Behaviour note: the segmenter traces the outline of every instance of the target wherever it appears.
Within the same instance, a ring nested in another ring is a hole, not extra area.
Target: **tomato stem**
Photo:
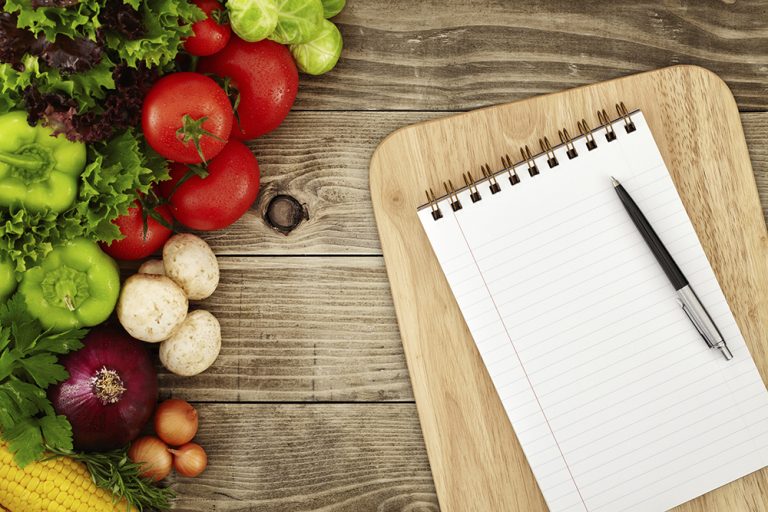
[[[211,12],[210,16],[217,24],[222,25],[229,23],[229,11],[226,9],[215,9]]]
[[[174,226],[170,223],[161,215],[156,211],[156,207],[165,203],[151,190],[148,197],[140,195],[137,198],[141,209],[143,229],[142,233],[142,237],[146,242],[149,227],[148,224],[148,218],[151,217],[164,227],[172,231],[176,231]]]
[[[239,90],[230,77],[219,77],[215,75],[210,76],[220,85],[227,95],[233,108],[233,113],[238,126],[240,125],[240,118],[238,110],[241,99],[241,95]]]
[[[209,171],[204,167],[192,164],[188,166],[188,170],[182,177],[174,186],[170,194],[169,193],[169,198],[173,196],[183,183],[195,176],[204,179],[209,175]]]
[[[207,115],[198,119],[194,119],[191,115],[185,114],[182,118],[182,126],[176,132],[177,138],[185,144],[193,143],[202,161],[206,163],[206,159],[202,151],[201,144],[201,140],[203,136],[208,136],[220,142],[227,142],[224,140],[202,127],[203,123],[208,120]]]

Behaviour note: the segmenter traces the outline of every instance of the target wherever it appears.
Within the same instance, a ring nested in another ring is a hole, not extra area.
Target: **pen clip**
[[[678,299],[677,301],[697,331],[705,342],[709,348],[714,348],[714,346],[709,338],[705,334],[702,330],[699,325],[689,311],[684,302]]]

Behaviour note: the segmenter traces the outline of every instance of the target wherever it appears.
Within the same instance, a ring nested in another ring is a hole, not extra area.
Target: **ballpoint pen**
[[[716,348],[722,353],[726,360],[731,360],[733,356],[724,339],[711,317],[702,304],[691,287],[686,278],[640,209],[628,193],[615,177],[611,177],[614,188],[630,217],[677,292],[678,302],[698,332],[710,348]]]

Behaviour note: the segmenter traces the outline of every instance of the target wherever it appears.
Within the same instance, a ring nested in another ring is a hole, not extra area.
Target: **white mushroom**
[[[166,275],[175,281],[184,291],[189,299],[196,300],[204,299],[210,296],[218,286],[219,278],[219,267],[214,253],[205,241],[194,235],[185,233],[175,235],[166,242],[163,251],[163,259]]]
[[[188,306],[188,300],[184,292],[176,283],[166,276],[147,274],[135,274],[127,279],[123,285],[117,307],[117,315],[120,322],[127,332],[136,339],[153,343],[162,341],[174,334],[187,316]]]
[[[147,274],[165,275],[164,265],[162,260],[147,260],[138,268],[138,273]]]
[[[159,353],[160,361],[170,371],[178,375],[187,376],[197,375],[210,367],[219,355],[221,344],[220,322],[209,312],[204,310],[197,310],[191,312],[174,335],[161,343]]]

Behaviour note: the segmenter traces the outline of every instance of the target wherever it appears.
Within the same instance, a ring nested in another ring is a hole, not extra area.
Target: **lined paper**
[[[514,185],[500,175],[501,192],[491,195],[487,182],[478,186],[483,200],[473,204],[466,190],[458,194],[464,208],[453,213],[448,199],[437,203],[445,217],[435,221],[426,207],[418,214],[548,505],[552,511],[651,511],[668,509],[768,465],[768,394],[641,112],[631,115],[638,130],[627,134],[621,121],[613,124],[617,139],[607,143],[604,130],[595,131],[596,149],[588,152],[584,138],[574,141],[579,156],[570,161],[562,148],[555,149],[559,165],[550,169],[544,157],[535,160],[541,174],[530,178],[525,165],[515,169],[522,182]],[[674,289],[623,208],[610,182],[611,174],[619,180],[641,208],[717,324],[735,358],[727,362],[718,351],[709,350],[676,301]]]

